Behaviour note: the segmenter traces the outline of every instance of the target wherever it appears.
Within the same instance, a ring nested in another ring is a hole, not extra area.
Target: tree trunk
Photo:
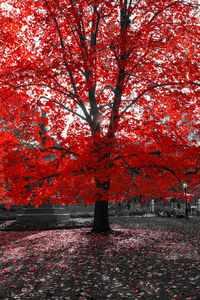
[[[108,201],[105,201],[97,200],[95,204],[94,221],[93,225],[92,232],[97,233],[107,233],[111,231],[111,229],[109,225],[108,208]]]
[[[111,229],[109,225],[108,208],[108,198],[110,183],[110,181],[108,181],[101,183],[97,180],[96,179],[96,184],[97,192],[96,197],[97,195],[97,199],[95,203],[94,220],[92,231],[94,233],[107,233],[111,231]]]
[[[107,233],[111,231],[109,224],[108,211],[108,203],[109,197],[110,181],[109,174],[108,170],[110,161],[110,154],[112,143],[112,139],[100,139],[100,129],[98,124],[95,132],[93,136],[95,150],[94,153],[94,158],[95,166],[94,164],[95,172],[95,184],[96,182],[95,191],[95,202],[94,221],[92,231],[94,233]]]

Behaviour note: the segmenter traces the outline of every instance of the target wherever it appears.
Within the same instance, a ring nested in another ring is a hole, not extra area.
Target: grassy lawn
[[[114,217],[110,219],[114,233],[108,236],[87,234],[90,228],[48,230],[44,231],[0,231],[0,299],[70,299],[74,300],[101,299],[185,299],[199,299],[200,289],[200,236],[200,222],[199,218],[186,219],[130,217]]]

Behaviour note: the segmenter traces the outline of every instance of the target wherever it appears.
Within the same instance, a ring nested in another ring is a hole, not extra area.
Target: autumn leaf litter
[[[107,236],[88,234],[89,229],[54,230],[44,231],[0,232],[0,299],[77,299],[81,300],[88,299],[197,299],[200,292],[200,270],[199,266],[200,258],[199,254],[200,242],[198,231],[168,231],[140,229],[118,229],[114,230],[113,234]]]

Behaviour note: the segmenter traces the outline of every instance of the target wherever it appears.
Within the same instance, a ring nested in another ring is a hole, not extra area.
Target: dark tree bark
[[[111,232],[111,229],[109,225],[108,206],[108,197],[110,185],[110,181],[108,181],[101,183],[97,180],[96,181],[97,195],[97,199],[99,199],[95,202],[94,221],[92,231],[94,233],[107,233]]]
[[[95,204],[94,221],[92,229],[93,234],[94,233],[106,233],[111,232],[111,229],[109,225],[108,208],[108,201],[105,201],[97,200]]]

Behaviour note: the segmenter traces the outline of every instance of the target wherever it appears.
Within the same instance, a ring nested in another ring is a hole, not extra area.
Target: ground
[[[43,300],[54,299],[84,300],[91,299],[99,300],[104,299],[164,299],[199,299],[200,289],[200,239],[199,235],[200,223],[199,218],[192,218],[188,220],[180,219],[149,217],[119,217],[111,219],[111,226],[114,230],[112,234],[107,236],[87,234],[90,228],[67,229],[27,231],[0,231],[0,299],[39,299]]]

